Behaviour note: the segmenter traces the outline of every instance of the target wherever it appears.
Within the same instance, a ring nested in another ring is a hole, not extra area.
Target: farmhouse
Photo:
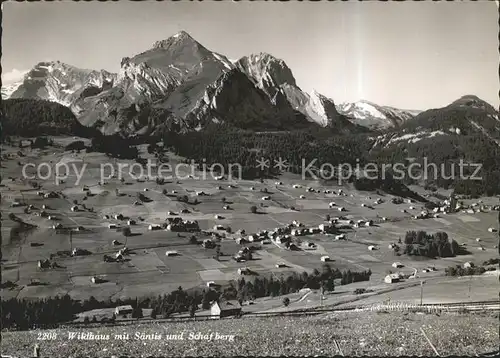
[[[280,268],[287,267],[286,264],[282,263],[277,263],[275,266],[276,268]]]
[[[270,196],[264,196],[263,195],[262,200],[270,200]]]
[[[332,225],[324,224],[320,224],[318,227],[319,230],[324,233],[329,233],[333,230],[333,226]]]
[[[166,255],[167,257],[172,256],[177,256],[178,254],[178,252],[173,250],[171,251],[166,251]]]
[[[491,227],[487,230],[491,233],[498,231],[494,228]]]
[[[392,267],[397,268],[401,268],[405,266],[401,263],[399,262],[398,262],[394,262],[392,265]]]
[[[231,316],[240,316],[242,308],[238,301],[232,300],[225,300],[223,301],[215,301],[212,305],[210,309],[212,315],[214,319],[226,317]]]
[[[47,268],[51,267],[50,266],[50,261],[48,260],[38,260],[38,268],[42,269]]]
[[[330,257],[325,255],[326,256],[322,256],[320,260],[323,262],[327,262],[330,261]]]
[[[372,251],[377,249],[376,248],[376,247],[372,245],[370,245],[369,247],[368,245],[368,250]]]
[[[210,239],[207,239],[203,240],[202,246],[205,248],[213,248],[215,247],[215,243]]]
[[[472,268],[474,267],[474,263],[470,262],[465,262],[463,265],[464,268]]]
[[[338,210],[339,211],[343,212],[344,210],[345,212],[345,208],[343,207],[339,207]]]
[[[384,282],[387,283],[395,283],[400,281],[400,276],[397,274],[389,274],[384,278]]]
[[[114,312],[116,315],[120,315],[131,314],[133,310],[132,306],[130,305],[126,305],[122,306],[118,306],[116,307]]]
[[[71,255],[74,256],[78,256],[83,254],[84,252],[85,251],[78,248],[73,248]]]
[[[91,282],[95,284],[102,283],[104,280],[96,276],[94,276],[91,278]]]
[[[238,268],[237,272],[238,272],[239,275],[246,275],[250,273],[250,270],[247,268]]]

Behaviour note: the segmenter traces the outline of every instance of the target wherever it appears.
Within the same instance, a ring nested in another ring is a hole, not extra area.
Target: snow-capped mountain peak
[[[13,93],[22,85],[23,81],[21,81],[23,80],[12,83],[11,83],[5,86],[2,86],[1,91],[2,100],[3,99],[7,99],[11,97],[12,93]]]
[[[343,114],[351,119],[353,123],[373,129],[383,129],[400,126],[404,122],[414,117],[420,111],[398,109],[393,107],[385,106],[381,106],[366,100],[361,100],[353,103],[348,102],[337,105],[337,109],[339,113]]]

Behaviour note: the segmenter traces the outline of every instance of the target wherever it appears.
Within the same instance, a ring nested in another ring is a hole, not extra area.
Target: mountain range
[[[210,122],[227,122],[242,128],[262,130],[293,129],[317,125],[331,128],[339,133],[358,131],[365,127],[372,129],[386,129],[400,124],[413,116],[413,112],[370,104],[375,110],[366,110],[368,102],[336,106],[333,100],[315,91],[308,93],[299,88],[292,73],[284,61],[265,53],[246,56],[236,61],[231,61],[225,56],[207,49],[185,32],[181,31],[168,39],[156,42],[145,52],[121,60],[120,72],[116,73],[78,68],[58,61],[40,62],[24,75],[21,81],[2,88],[2,99],[18,98],[48,100],[69,107],[83,125],[96,128],[105,134],[121,133],[147,135],[172,127],[188,130],[198,129]]]
[[[284,61],[266,53],[253,54],[234,61],[219,53],[209,50],[190,36],[187,32],[182,31],[167,39],[155,42],[150,49],[131,57],[121,58],[119,73],[78,68],[58,61],[40,62],[24,75],[21,81],[2,88],[2,98],[45,100],[58,103],[70,109],[82,125],[97,129],[105,134],[117,133],[147,135],[159,133],[165,129],[174,129],[184,131],[197,130],[209,123],[228,123],[240,128],[256,130],[286,130],[318,126],[330,128],[333,133],[353,133],[373,130],[384,131],[402,128],[408,123],[414,123],[421,115],[428,116],[427,111],[405,110],[380,105],[364,100],[358,102],[337,104],[331,99],[315,91],[307,93],[298,86],[291,70]],[[498,117],[498,113],[489,105],[484,102],[483,107],[491,114]]]

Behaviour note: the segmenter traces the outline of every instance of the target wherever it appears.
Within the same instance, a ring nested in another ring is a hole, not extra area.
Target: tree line
[[[168,317],[173,314],[189,312],[193,317],[199,306],[205,310],[209,309],[212,302],[222,298],[224,299],[251,300],[262,297],[274,297],[296,292],[303,288],[320,289],[333,292],[335,288],[334,280],[340,279],[340,285],[369,280],[371,274],[371,270],[358,272],[348,270],[342,271],[325,264],[320,272],[317,268],[311,275],[305,272],[301,274],[294,273],[286,277],[282,276],[277,279],[272,276],[268,277],[257,277],[253,280],[243,278],[231,283],[221,291],[209,289],[185,291],[181,286],[171,293],[152,297],[109,300],[98,300],[92,296],[88,299],[82,301],[73,299],[69,295],[59,296],[36,300],[21,299],[13,298],[1,301],[1,316],[3,328],[24,330],[32,328],[34,325],[46,327],[55,326],[59,323],[69,322],[75,319],[76,314],[96,309],[109,308],[125,305],[133,306],[132,318],[142,318],[142,309],[151,309],[151,318]]]
[[[91,128],[81,125],[69,108],[57,103],[43,100],[27,99],[8,99],[2,101],[2,137],[5,135],[12,135],[28,137],[43,135],[76,135],[84,137],[89,137],[97,132]]]
[[[404,254],[411,256],[423,256],[431,258],[440,257],[453,257],[457,255],[464,254],[465,250],[453,239],[449,239],[447,232],[438,232],[434,234],[428,234],[424,231],[408,231],[405,236],[404,241]]]

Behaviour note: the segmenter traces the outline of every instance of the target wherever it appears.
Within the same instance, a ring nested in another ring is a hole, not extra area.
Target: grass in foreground
[[[459,355],[468,356],[495,351],[499,347],[498,314],[471,314],[445,313],[439,316],[423,314],[383,313],[336,313],[313,317],[291,317],[258,319],[249,318],[163,324],[139,324],[135,326],[94,328],[78,331],[110,336],[110,340],[100,341],[68,340],[68,329],[62,329],[47,331],[7,332],[3,334],[2,353],[29,357],[36,342],[40,345],[42,356],[61,357],[76,357],[89,354],[94,357],[104,357],[125,355],[137,357],[158,356],[234,356],[238,355],[265,356],[301,356],[316,355],[331,356],[343,353],[348,356],[359,355],[381,356],[412,355],[436,356],[421,331],[421,327],[440,355]],[[233,335],[235,340],[189,340],[191,333]],[[135,332],[152,335],[161,334],[162,338],[158,340],[138,340],[134,338]],[[37,339],[40,333],[54,332],[57,339],[41,341]],[[129,340],[116,340],[113,335],[129,333]],[[167,339],[166,335],[178,335],[184,332],[183,340]],[[336,342],[340,346],[341,352],[336,348]]]

